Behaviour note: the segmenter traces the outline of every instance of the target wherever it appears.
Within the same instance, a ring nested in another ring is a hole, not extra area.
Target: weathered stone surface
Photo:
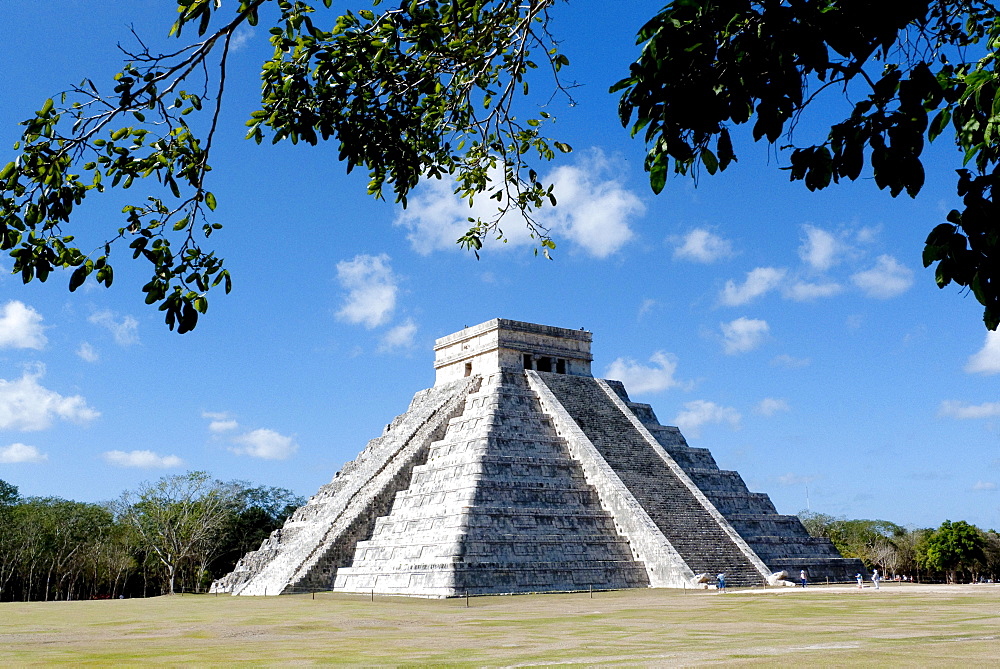
[[[338,570],[335,591],[433,596],[615,588],[646,586],[649,581],[644,566],[633,558],[627,542],[616,531],[613,519],[601,506],[599,494],[587,481],[520,372],[496,372],[485,380],[480,391],[468,396],[464,413],[451,421],[444,439],[432,445],[426,463],[414,469],[410,489],[398,493],[390,513],[378,521],[370,540],[359,543],[352,566]]]
[[[240,560],[233,572],[213,584],[212,591],[249,595],[280,594],[298,589],[329,589],[338,568],[351,562],[357,542],[369,535],[376,519],[386,513],[397,491],[409,485],[412,469],[425,459],[430,443],[442,435],[449,419],[462,409],[466,394],[478,386],[479,378],[468,378],[422,391],[415,395],[407,412],[390,423],[381,437],[372,440],[357,458],[343,467],[331,482],[323,487],[256,551],[249,553]]]
[[[689,447],[677,427],[661,426],[649,404],[633,403],[622,383],[591,378],[590,332],[495,319],[436,341],[436,386],[418,393],[408,409],[260,547],[243,558],[232,573],[212,585],[215,591],[247,595],[280,594],[302,588],[440,597],[480,594],[641,587],[691,587],[724,572],[731,585],[759,585],[774,579],[774,572],[808,571],[812,580],[846,580],[862,569],[859,561],[842,559],[828,540],[811,538],[796,517],[778,514],[766,494],[750,492],[737,472],[720,470],[707,449]]]
[[[659,425],[650,405],[629,402],[624,387],[609,383],[616,393],[724,517],[771,572],[786,570],[791,573],[806,569],[813,580],[850,581],[855,573],[864,569],[859,559],[844,559],[828,539],[811,537],[797,517],[778,514],[766,493],[751,493],[738,473],[719,469],[709,450],[689,447],[677,428]]]
[[[529,372],[537,375],[549,388],[594,445],[604,459],[654,522],[661,533],[693,572],[726,573],[728,581],[734,585],[760,585],[770,572],[719,512],[647,430],[620,397],[620,392],[598,379]]]

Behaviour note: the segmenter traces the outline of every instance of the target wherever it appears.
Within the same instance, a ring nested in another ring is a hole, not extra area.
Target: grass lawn
[[[0,666],[65,663],[101,665],[147,663],[213,665],[261,665],[331,663],[366,665],[434,664],[439,665],[637,664],[646,665],[750,664],[815,665],[1000,665],[1000,586],[921,586],[889,583],[879,591],[844,587],[821,587],[718,593],[711,591],[642,590],[593,593],[471,598],[468,609],[464,599],[434,600],[330,594],[253,598],[191,595],[129,600],[0,604]]]

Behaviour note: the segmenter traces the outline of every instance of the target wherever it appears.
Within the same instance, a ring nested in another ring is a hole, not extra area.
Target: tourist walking
[[[717,576],[717,587],[718,591],[723,593],[726,592],[726,582],[724,573],[719,573]]]
[[[800,570],[800,577],[801,587],[805,588],[807,584],[808,578],[807,570],[802,569],[804,570]]]

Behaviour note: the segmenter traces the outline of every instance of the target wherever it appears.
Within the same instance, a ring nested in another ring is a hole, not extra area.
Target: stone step
[[[487,486],[470,486],[466,488],[445,493],[431,492],[420,494],[397,495],[392,511],[402,512],[421,507],[437,507],[441,505],[502,505],[513,508],[561,507],[565,513],[571,513],[575,510],[587,508],[601,503],[595,491],[586,489],[547,489],[542,487],[526,488],[518,486],[509,486],[505,488],[498,488]]]
[[[544,563],[531,563],[486,562],[471,564],[451,563],[420,565],[391,572],[376,572],[347,569],[338,574],[335,589],[340,591],[389,594],[402,593],[441,597],[471,595],[502,594],[561,591],[647,587],[648,581],[644,568],[637,563],[621,562],[561,561]]]
[[[629,561],[633,559],[627,541],[609,542],[602,537],[590,543],[565,536],[556,541],[528,541],[526,537],[516,537],[507,541],[495,540],[472,540],[467,537],[455,543],[404,543],[384,544],[368,541],[358,543],[352,567],[361,568],[373,561],[386,560],[417,562],[446,558],[464,562],[493,561],[521,562],[526,561],[547,561],[563,559],[607,561],[605,560]]]
[[[732,514],[778,514],[768,495],[762,493],[749,493],[708,490],[703,492],[721,513],[727,517]]]

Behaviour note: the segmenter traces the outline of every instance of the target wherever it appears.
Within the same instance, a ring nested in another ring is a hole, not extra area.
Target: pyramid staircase
[[[715,574],[725,572],[731,585],[760,585],[770,572],[762,572],[760,562],[739,538],[719,516],[690,480],[684,481],[685,475],[656,442],[648,443],[597,379],[536,372],[622,481],[629,491],[640,503],[666,538],[693,572]]]
[[[338,570],[335,591],[434,596],[642,587],[649,585],[645,567],[632,556],[627,540],[616,532],[613,518],[601,506],[597,492],[586,481],[581,468],[572,458],[521,373],[501,372],[485,381],[481,390],[468,396],[465,413],[451,420],[444,439],[432,445],[426,464],[414,468],[410,489],[399,493],[389,514],[377,521],[371,540],[360,542],[352,566]]]

